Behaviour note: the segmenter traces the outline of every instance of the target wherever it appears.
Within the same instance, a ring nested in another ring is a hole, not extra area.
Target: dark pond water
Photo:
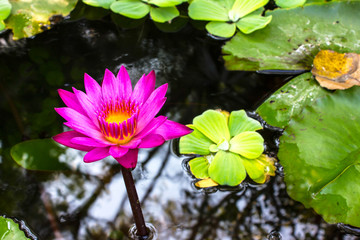
[[[252,111],[273,91],[286,81],[287,76],[261,75],[250,72],[230,72],[225,70],[221,58],[222,41],[214,40],[189,24],[178,33],[164,33],[159,31],[150,20],[135,29],[124,29],[114,24],[108,15],[98,20],[77,19],[73,16],[34,38],[13,42],[9,32],[0,34],[0,154],[0,214],[23,220],[38,239],[128,239],[128,230],[134,224],[119,166],[112,158],[89,164],[82,163],[83,152],[69,149],[59,158],[69,163],[73,171],[52,173],[28,171],[16,165],[9,155],[10,148],[17,143],[29,139],[48,138],[63,131],[62,119],[54,112],[53,107],[63,106],[56,90],[60,88],[69,90],[73,87],[83,90],[83,77],[84,71],[101,82],[105,67],[116,73],[121,65],[125,65],[134,83],[145,73],[155,70],[157,75],[157,85],[169,82],[168,99],[160,114],[184,124],[191,123],[193,118],[209,108],[219,108],[229,111],[241,109]],[[356,239],[354,235],[346,234],[335,225],[325,223],[321,217],[288,197],[280,170],[266,185],[258,186],[246,183],[232,191],[223,189],[206,192],[196,189],[193,185],[194,179],[186,172],[186,159],[178,157],[172,151],[170,142],[158,148],[140,151],[138,164],[133,173],[146,220],[157,229],[158,239],[176,240],[237,239]],[[261,132],[266,139],[268,153],[275,155],[277,138],[281,132],[268,128]]]

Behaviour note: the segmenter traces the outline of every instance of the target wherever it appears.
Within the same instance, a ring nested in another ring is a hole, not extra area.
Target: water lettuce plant
[[[244,110],[234,111],[229,114],[227,111],[206,110],[203,114],[194,118],[192,125],[187,125],[195,131],[190,134],[181,138],[179,148],[181,154],[191,154],[202,155],[193,159],[189,163],[191,171],[196,178],[203,179],[210,179],[218,184],[223,185],[235,186],[239,184],[246,178],[247,174],[256,182],[260,183],[264,183],[269,175],[274,175],[274,166],[271,159],[262,154],[264,150],[264,140],[260,134],[255,131],[262,129],[261,123],[247,116]]]
[[[3,0],[1,1],[0,2],[0,31],[4,29],[5,27],[5,25],[4,20],[10,15],[12,6],[11,5],[8,0]]]
[[[224,37],[232,37],[235,33],[237,27],[242,33],[249,34],[257,30],[265,27],[271,20],[272,16],[262,17],[263,6],[268,3],[268,0],[220,0],[222,1],[214,0],[193,0],[189,7],[189,15],[191,19],[210,21],[206,26],[207,31],[215,36]]]
[[[302,6],[305,4],[306,0],[275,0],[276,5],[282,8],[292,8]]]
[[[110,9],[114,12],[133,19],[139,19],[144,17],[150,13],[150,16],[153,21],[162,23],[170,21],[175,18],[179,16],[180,14],[176,6],[184,2],[187,2],[187,0],[117,0],[110,5]]]
[[[133,89],[131,83],[129,76],[124,66],[122,65],[116,78],[111,71],[106,69],[103,82],[101,87],[93,78],[86,74],[84,78],[86,93],[73,88],[73,93],[65,90],[59,89],[59,94],[67,107],[59,108],[54,109],[67,121],[63,124],[74,130],[61,133],[52,138],[56,141],[68,147],[89,152],[84,157],[84,162],[92,162],[97,161],[109,156],[114,157],[124,168],[134,168],[137,162],[138,148],[150,148],[158,146],[162,144],[167,140],[180,137],[193,131],[185,126],[167,119],[165,116],[161,116],[155,117],[165,102],[165,94],[167,90],[167,83],[155,89],[155,74],[153,70],[147,75],[143,75]]]

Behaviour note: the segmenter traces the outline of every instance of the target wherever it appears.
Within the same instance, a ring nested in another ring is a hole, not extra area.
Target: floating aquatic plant
[[[3,20],[4,20],[10,15],[12,6],[11,5],[8,0],[4,0],[0,1],[0,31],[4,29],[5,28],[5,24]]]
[[[153,21],[162,23],[170,21],[175,18],[179,16],[180,14],[176,6],[184,2],[187,2],[187,0],[119,0],[114,2],[110,5],[110,9],[114,12],[133,19],[139,19],[144,17],[150,13],[150,16]]]
[[[28,240],[31,238],[27,238],[24,232],[19,228],[19,224],[14,222],[12,219],[1,216],[0,217],[0,239],[3,240]]]
[[[272,16],[263,17],[261,15],[263,11],[263,7],[269,0],[231,0],[227,1],[207,0],[193,0],[189,7],[189,15],[192,19],[210,21],[206,26],[207,31],[215,36],[224,37],[232,37],[235,33],[237,27],[242,33],[248,34],[265,27],[271,20]]]
[[[147,231],[130,169],[136,166],[139,148],[149,148],[159,146],[167,140],[180,137],[191,132],[190,128],[169,120],[164,116],[155,117],[165,102],[165,94],[167,90],[167,83],[155,89],[155,74],[153,70],[147,75],[143,75],[133,89],[129,76],[124,66],[122,66],[116,78],[111,71],[106,70],[101,87],[90,75],[85,74],[85,85],[86,93],[73,88],[73,93],[59,89],[59,94],[67,107],[54,109],[66,120],[64,124],[73,130],[56,135],[53,139],[59,143],[69,147],[89,152],[83,157],[85,162],[95,162],[111,155],[124,167],[122,171],[129,198],[138,232],[140,236],[147,236]]]
[[[194,118],[192,125],[188,126],[194,130],[191,134],[180,138],[180,154],[191,154],[202,155],[189,161],[190,170],[196,178],[203,179],[208,183],[204,186],[210,186],[209,184],[218,185],[216,184],[224,185],[235,186],[241,183],[248,174],[255,182],[264,183],[269,176],[274,174],[275,168],[272,160],[263,154],[264,148],[264,141],[261,135],[255,131],[262,129],[261,123],[247,116],[244,110],[234,111],[230,113],[223,111],[207,110],[201,115]],[[202,186],[201,181],[198,186]]]

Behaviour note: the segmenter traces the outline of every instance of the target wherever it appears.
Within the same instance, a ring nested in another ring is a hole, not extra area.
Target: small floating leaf
[[[12,220],[13,219],[2,217],[4,216],[0,216],[0,239],[3,240],[27,240],[30,238],[27,238],[22,230],[20,230],[19,225]]]
[[[235,33],[236,29],[236,27],[235,23],[219,22],[217,22],[213,21],[215,22],[210,22],[206,25],[206,29],[210,34],[221,37],[228,38],[232,37]]]
[[[265,17],[261,16],[251,15],[252,16],[247,16],[239,20],[236,25],[243,33],[248,34],[249,34],[255,31],[263,28],[271,22],[272,16]]]
[[[189,16],[193,19],[197,20],[218,21],[228,21],[229,19],[227,12],[229,11],[220,3],[221,2],[210,0],[211,1],[202,0],[198,0],[192,2],[189,7]]]
[[[214,143],[192,125],[187,126],[194,130],[192,133],[180,138],[179,149],[181,154],[193,154],[206,155],[210,154],[209,147]]]
[[[306,0],[275,0],[276,5],[282,8],[292,8],[302,6],[305,4]]]
[[[114,12],[130,18],[137,19],[139,19],[145,17],[150,11],[150,7],[149,5],[138,0],[124,0],[120,1],[115,1],[115,2],[111,4],[110,9]]]
[[[59,156],[65,152],[65,149],[56,144],[52,139],[36,139],[34,140],[30,140],[19,143],[12,147],[10,152],[13,159],[21,166],[29,170],[54,171],[69,170],[66,164],[59,161]]]
[[[246,158],[253,159],[258,157],[263,153],[264,149],[264,140],[260,134],[256,132],[252,131],[247,131],[239,134],[233,137],[230,141],[230,147],[229,151],[239,154],[245,157]]]
[[[4,0],[0,1],[0,31],[4,29],[5,27],[5,23],[2,21],[4,20],[10,15],[11,9],[12,7],[8,0]]]
[[[329,50],[321,50],[315,57],[312,72],[319,84],[323,87],[330,89],[346,89],[351,87],[355,85],[360,85],[360,55],[353,53],[344,53],[344,54]]]
[[[209,162],[206,157],[198,157],[189,161],[190,170],[196,178],[202,179],[209,178],[208,170],[209,166]]]
[[[179,12],[176,7],[163,7],[159,8],[151,8],[150,11],[150,15],[152,20],[156,22],[162,23],[170,21],[175,18],[179,16]]]
[[[214,181],[210,178],[206,179],[204,179],[199,181],[195,183],[195,186],[201,188],[205,188],[212,187],[220,185]]]
[[[241,157],[237,154],[231,152],[227,152],[220,150],[215,156],[209,167],[209,176],[216,182],[221,185],[235,186],[239,184],[244,180],[246,176],[246,172]]]
[[[280,139],[280,144],[278,156],[284,170],[288,194],[294,199],[301,202],[307,207],[311,207],[329,223],[336,223],[340,222],[360,228],[360,220],[359,216],[360,208],[360,137],[360,109],[357,105],[360,101],[360,87],[354,87],[343,91],[338,91],[316,101],[305,108],[301,114],[293,118]]]
[[[261,123],[256,120],[248,117],[245,111],[243,110],[239,110],[237,111],[232,111],[229,118],[229,125],[230,133],[231,137],[232,137],[246,131],[254,131],[262,129]]]
[[[85,4],[96,7],[101,7],[107,9],[109,9],[111,4],[117,0],[82,0]]]
[[[150,4],[152,4],[162,8],[168,7],[172,7],[180,4],[184,2],[187,2],[187,0],[145,0]]]

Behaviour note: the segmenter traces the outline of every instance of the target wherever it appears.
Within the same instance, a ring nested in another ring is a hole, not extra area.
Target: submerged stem
[[[134,182],[130,169],[125,169],[127,168],[122,167],[122,173],[124,180],[129,200],[133,214],[134,219],[137,230],[137,235],[141,237],[146,237],[148,234],[144,219],[142,212],[141,206],[138,197]]]

